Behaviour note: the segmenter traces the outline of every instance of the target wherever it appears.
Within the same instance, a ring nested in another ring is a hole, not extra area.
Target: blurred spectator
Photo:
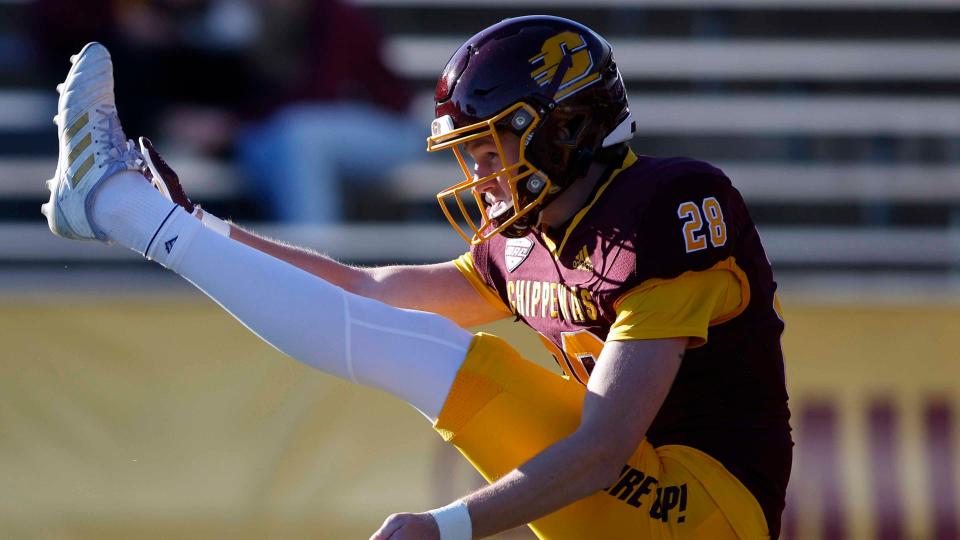
[[[385,63],[381,54],[381,35],[360,9],[337,0],[262,0],[261,26],[255,60],[267,96],[259,103],[259,121],[253,123],[239,136],[238,155],[262,197],[271,202],[275,218],[296,223],[327,223],[342,220],[344,198],[341,190],[344,180],[353,182],[377,179],[388,167],[417,156],[423,151],[426,132],[409,117],[410,92]]]
[[[130,136],[143,134],[166,139],[178,145],[206,152],[218,152],[230,147],[235,127],[235,112],[249,102],[252,76],[246,54],[255,36],[257,12],[242,0],[163,0],[148,2],[129,0],[92,0],[81,5],[67,0],[39,0],[30,7],[31,28],[36,47],[43,60],[44,78],[50,86],[62,80],[66,59],[89,41],[100,41],[109,47],[113,57],[118,107]]]
[[[110,48],[114,59],[118,107],[130,136],[143,134],[163,139],[162,148],[220,154],[234,150],[258,198],[273,219],[301,223],[329,223],[343,219],[342,182],[378,179],[386,168],[416,156],[423,150],[426,131],[409,118],[410,92],[382,60],[381,36],[375,25],[356,7],[338,0],[168,0],[149,2],[129,0],[92,0],[81,7],[68,0],[38,0],[31,9],[34,39],[48,69],[50,85],[60,82],[67,58],[89,41],[101,41]]]

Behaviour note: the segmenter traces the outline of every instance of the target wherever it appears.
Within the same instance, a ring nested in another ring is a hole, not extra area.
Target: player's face
[[[479,244],[515,225],[520,218],[529,221],[529,217],[550,191],[551,184],[545,176],[531,177],[539,171],[525,158],[521,141],[535,130],[540,119],[536,110],[521,101],[497,115],[486,120],[456,128],[450,116],[437,117],[431,124],[431,135],[427,140],[427,149],[431,152],[448,149],[452,151],[464,176],[454,184],[440,191],[436,196],[441,208],[455,230],[471,245]],[[503,131],[496,126],[503,122],[510,122],[511,129]],[[521,136],[512,132],[525,127]]]
[[[503,154],[499,152],[497,146],[491,137],[487,137],[466,143],[465,148],[473,163],[473,173],[475,179],[482,178],[504,169],[518,162],[520,138],[514,134],[509,132],[498,132]],[[500,215],[510,209],[513,204],[508,176],[501,174],[487,181],[474,186],[473,190],[482,196],[487,206],[487,217],[491,219]]]

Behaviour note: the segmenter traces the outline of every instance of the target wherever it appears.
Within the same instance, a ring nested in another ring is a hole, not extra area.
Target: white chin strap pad
[[[602,147],[607,147],[631,140],[636,129],[634,118],[632,112],[628,112],[628,116],[603,140]]]

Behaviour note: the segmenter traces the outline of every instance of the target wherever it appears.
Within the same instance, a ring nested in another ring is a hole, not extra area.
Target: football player
[[[698,538],[777,538],[791,461],[791,442],[780,339],[782,328],[771,269],[743,200],[720,169],[691,159],[636,156],[627,145],[635,125],[609,43],[589,29],[565,18],[534,16],[503,20],[472,37],[455,53],[440,76],[428,151],[451,150],[465,177],[438,195],[446,217],[471,246],[458,260],[433,265],[357,268],[253,234],[192,207],[173,174],[146,140],[141,155],[121,130],[113,100],[109,55],[101,45],[89,44],[74,60],[59,103],[60,160],[45,210],[52,231],[64,237],[116,241],[184,276],[264,339],[290,356],[333,375],[387,391],[411,403],[432,420],[436,432],[459,449],[492,484],[436,510],[390,515],[372,539],[462,539],[487,536],[528,522],[538,537],[550,539]],[[565,375],[555,375],[524,359],[505,341],[461,328],[507,317],[517,318],[540,333]],[[150,175],[166,198],[142,175],[144,158]]]

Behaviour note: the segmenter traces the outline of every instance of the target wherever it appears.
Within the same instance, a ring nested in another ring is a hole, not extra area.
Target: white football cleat
[[[57,115],[53,119],[58,128],[59,146],[58,166],[54,177],[46,182],[51,194],[49,202],[42,206],[42,212],[47,218],[50,230],[59,237],[107,241],[106,235],[95,226],[91,218],[93,194],[98,186],[109,177],[124,170],[140,170],[143,164],[142,156],[133,142],[127,140],[120,124],[115,105],[112,64],[109,52],[103,45],[94,42],[86,45],[78,54],[71,57],[72,66],[64,83],[56,88],[60,93]]]

